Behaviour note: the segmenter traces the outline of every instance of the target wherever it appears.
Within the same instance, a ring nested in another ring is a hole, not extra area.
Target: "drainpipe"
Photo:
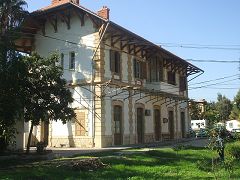
[[[100,38],[98,45],[93,54],[92,61],[92,78],[91,82],[92,96],[92,109],[93,107],[92,112],[92,131],[93,145],[95,148],[95,87],[94,83],[95,75],[95,69],[94,65],[95,67],[94,59],[99,48],[103,38],[110,23],[110,21],[107,21],[107,23],[103,33],[101,37]]]

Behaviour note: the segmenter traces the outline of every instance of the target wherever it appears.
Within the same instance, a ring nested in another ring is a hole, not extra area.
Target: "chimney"
[[[55,6],[66,3],[71,2],[75,4],[79,5],[79,0],[52,0],[52,4],[50,5]]]
[[[97,12],[98,15],[103,18],[109,20],[109,14],[110,10],[107,6],[103,6],[102,9]]]

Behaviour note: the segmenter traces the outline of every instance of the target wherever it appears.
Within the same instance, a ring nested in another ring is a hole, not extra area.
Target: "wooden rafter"
[[[47,17],[47,18],[52,26],[53,26],[55,33],[56,33],[58,29],[57,30],[58,25],[57,27],[58,20],[57,22],[58,18],[57,20],[57,15],[51,17]]]
[[[84,27],[85,22],[84,17],[85,16],[83,12],[80,12],[76,10],[72,11],[77,15],[80,21],[82,27],[83,25]]]
[[[68,12],[64,12],[58,13],[58,15],[62,21],[66,23],[68,29],[70,29],[70,24],[71,16],[70,11],[66,11]]]
[[[119,35],[114,35],[116,36],[112,36],[111,39],[111,46],[113,46],[118,42],[120,41],[122,37]]]
[[[86,14],[86,15],[91,21],[95,27],[99,27],[99,25],[95,19],[94,17],[93,19],[93,16],[87,13]]]
[[[140,49],[136,50],[136,54],[148,48],[144,45],[140,45],[135,48],[139,48]]]
[[[37,22],[39,26],[38,29],[41,29],[43,35],[45,36],[46,32],[45,33],[46,26],[45,28],[46,24],[46,19],[37,19]]]

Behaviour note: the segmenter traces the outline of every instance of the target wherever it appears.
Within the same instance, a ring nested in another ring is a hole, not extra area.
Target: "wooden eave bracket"
[[[55,32],[56,33],[58,29],[57,26],[57,21],[58,23],[57,18],[57,16],[56,15],[52,17],[49,17],[47,18],[50,23],[53,27]]]
[[[69,10],[68,12],[62,12],[57,15],[61,18],[62,21],[66,23],[68,29],[72,28],[70,26],[71,15]]]
[[[99,27],[99,22],[98,24],[97,20],[95,20],[95,18],[91,15],[87,13],[86,14],[86,15],[92,22],[95,27]]]
[[[113,36],[111,37],[111,46],[114,46],[116,43],[120,41],[122,37],[118,35],[118,36]],[[116,38],[115,37],[116,37]],[[115,39],[114,38],[115,38]]]
[[[82,12],[80,12],[76,10],[72,11],[77,15],[80,21],[82,27],[83,26],[85,25],[85,19],[84,21],[85,14]]]

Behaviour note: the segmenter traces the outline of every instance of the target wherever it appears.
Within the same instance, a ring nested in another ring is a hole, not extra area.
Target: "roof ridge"
[[[58,7],[62,5],[69,4],[71,4],[84,10],[96,16],[101,19],[106,21],[106,19],[105,19],[100,16],[95,12],[79,4],[76,4],[72,2],[64,2],[63,0],[63,2],[53,5],[52,4],[48,6],[42,8],[32,12],[32,13],[36,12],[40,12],[54,8]]]

